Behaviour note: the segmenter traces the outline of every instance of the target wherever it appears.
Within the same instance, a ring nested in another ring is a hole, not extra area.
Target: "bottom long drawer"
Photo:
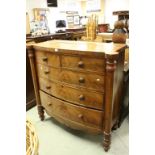
[[[91,126],[92,127],[101,129],[102,127],[103,113],[103,111],[95,110],[78,106],[74,105],[62,100],[56,98],[49,95],[42,91],[40,91],[40,93],[41,103],[46,110],[50,115],[51,112],[51,114],[63,117],[66,119],[77,122],[83,124],[87,126]]]

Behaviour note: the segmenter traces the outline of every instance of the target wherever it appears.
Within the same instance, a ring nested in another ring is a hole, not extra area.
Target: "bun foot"
[[[108,143],[104,141],[103,144],[103,145],[105,152],[109,152],[108,151],[110,148],[110,143]]]
[[[104,147],[104,151],[107,152],[108,152],[108,151],[110,147]]]

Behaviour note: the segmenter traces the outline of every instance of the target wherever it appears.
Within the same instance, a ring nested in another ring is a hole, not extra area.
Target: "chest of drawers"
[[[124,56],[126,45],[122,44],[88,42],[76,41],[71,41],[53,40],[33,45],[27,47],[30,61],[31,69],[33,77],[33,81],[38,109],[38,113],[41,119],[44,120],[44,111],[46,111],[49,115],[53,117],[58,121],[74,129],[81,130],[92,133],[103,133],[103,144],[105,151],[108,151],[111,141],[111,129],[118,124],[120,109],[120,104],[122,99]]]

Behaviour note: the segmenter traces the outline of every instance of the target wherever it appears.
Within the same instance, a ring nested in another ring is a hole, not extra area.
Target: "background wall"
[[[81,6],[82,12],[81,12],[83,16],[91,16],[89,15],[94,14],[98,15],[99,19],[98,20],[99,23],[104,23],[104,6],[105,8],[104,1],[106,0],[100,0],[100,7],[101,11],[99,12],[92,12],[88,13],[87,10],[86,2],[87,3],[86,1],[81,1]]]
[[[30,20],[30,22],[33,18],[33,14],[32,9],[35,8],[47,8],[47,4],[46,0],[26,0],[26,12],[28,12]]]
[[[48,23],[50,30],[51,33],[54,33],[56,30],[56,20],[60,20],[58,19],[64,20],[62,19],[66,20],[66,13],[64,11],[68,10],[69,11],[78,11],[81,15],[81,5],[80,1],[72,0],[57,0],[58,4],[58,7],[49,7],[50,12],[49,13],[47,19],[48,17]],[[33,13],[32,9],[35,8],[47,8],[47,0],[26,0],[26,11],[28,12],[30,20],[31,22],[33,19]]]
[[[111,13],[114,11],[125,10],[129,10],[129,0],[103,0],[105,1],[104,5],[105,5],[104,15],[105,23],[109,23],[111,28],[113,28],[114,22],[118,19],[116,15],[115,16]]]
[[[63,12],[67,10],[70,11],[78,11],[79,13],[79,15],[86,15],[88,16],[92,14],[93,13],[87,13],[86,10],[86,0],[57,0],[58,2],[58,7],[50,7],[50,12],[48,16],[48,22],[51,33],[54,32],[55,32],[56,28],[55,25],[55,21],[61,19],[65,19],[66,21],[66,14]],[[100,0],[100,2],[101,8],[100,6],[101,11],[99,12],[93,12],[99,16],[99,23],[109,23],[111,28],[113,28],[114,23],[117,19],[117,16],[115,16],[111,13],[114,11],[123,10],[129,10],[129,0]],[[26,10],[29,14],[30,22],[33,18],[33,14],[32,9],[35,8],[47,8],[47,1],[45,0],[26,0]]]
[[[29,17],[29,16],[30,15],[26,14],[26,34],[30,34],[30,27],[29,20],[30,22]]]

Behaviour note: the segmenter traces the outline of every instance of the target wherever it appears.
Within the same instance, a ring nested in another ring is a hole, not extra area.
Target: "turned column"
[[[113,96],[114,80],[114,73],[116,66],[117,60],[116,62],[117,57],[117,53],[116,55],[108,55],[107,53],[106,58],[106,68],[105,85],[105,103],[104,118],[103,135],[104,133],[103,146],[105,151],[108,151],[110,147],[111,141],[111,132],[112,122],[113,106]]]
[[[29,46],[28,48],[27,46],[28,54],[30,62],[31,69],[33,82],[35,94],[36,100],[38,111],[39,116],[41,120],[44,120],[44,109],[42,105],[41,104],[40,98],[39,95],[39,91],[37,79],[36,71],[34,63],[34,51],[32,47],[33,46]]]

